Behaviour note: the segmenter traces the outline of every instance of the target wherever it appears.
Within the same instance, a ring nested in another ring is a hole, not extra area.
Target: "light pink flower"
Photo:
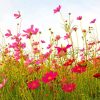
[[[22,43],[20,44],[21,48],[24,48],[22,49],[26,48],[26,43]]]
[[[25,64],[26,66],[32,63],[33,59],[34,58],[29,59],[31,58],[27,58],[25,61]]]
[[[70,35],[68,34],[67,34],[64,36],[64,40],[68,39],[69,37],[70,39]]]
[[[45,43],[45,41],[43,40],[41,40],[41,43]]]
[[[17,12],[19,13],[15,13],[14,16],[16,19],[20,18],[21,16],[20,11]]]
[[[34,26],[32,24],[31,27],[25,30],[22,30],[27,34],[24,34],[22,35],[27,37],[25,38],[29,38],[33,35],[36,35],[38,33],[39,29],[37,28],[34,29]]]
[[[39,45],[39,42],[35,41],[31,44],[34,46]]]
[[[61,36],[60,38],[60,35],[56,35],[55,39],[56,41],[60,40]]]
[[[4,82],[0,83],[0,89],[4,87],[7,81],[7,79],[3,79],[3,81]]]
[[[11,30],[8,29],[7,31],[8,31],[5,35],[6,37],[10,37],[12,34],[11,35]]]

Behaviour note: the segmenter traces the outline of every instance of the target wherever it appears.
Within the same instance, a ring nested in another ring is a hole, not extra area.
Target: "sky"
[[[60,5],[62,6],[61,11],[61,12],[64,17],[64,19],[67,19],[68,17],[68,13],[70,12],[72,14],[71,17],[73,20],[76,20],[76,17],[79,16],[83,16],[83,27],[86,27],[92,19],[96,18],[97,20],[97,27],[99,32],[100,20],[100,0],[0,0],[0,30],[4,35],[7,31],[7,29],[11,29],[11,30],[13,33],[16,32],[16,25],[19,21],[14,18],[13,14],[19,11],[21,12],[22,20],[21,30],[26,29],[32,25],[32,24],[36,27],[40,29],[45,35],[46,38],[48,35],[48,29],[51,28],[55,33],[56,34],[61,34],[65,33],[64,29],[63,28],[61,18],[59,14],[60,13],[55,14],[53,13],[53,9]]]

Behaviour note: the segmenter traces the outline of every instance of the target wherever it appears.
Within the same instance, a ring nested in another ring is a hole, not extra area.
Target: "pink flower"
[[[50,49],[52,46],[52,44],[48,44],[47,49]]]
[[[4,82],[0,83],[0,89],[4,87],[7,81],[7,79],[3,79],[3,81]]]
[[[26,47],[26,43],[22,43],[20,44],[21,48],[25,49],[24,48]]]
[[[9,32],[4,35],[8,37],[12,35],[11,32],[11,30],[8,29],[7,31]]]
[[[31,44],[34,46],[39,45],[39,42],[35,41]]]
[[[45,43],[45,41],[43,40],[41,40],[41,43]]]
[[[60,35],[56,35],[55,39],[56,41],[60,40],[61,36],[60,38]]]
[[[72,63],[76,60],[74,59],[69,59],[62,65],[67,66],[72,65]]]
[[[25,62],[25,64],[26,66],[32,63],[33,59],[34,58],[29,59],[31,58],[27,58]]]
[[[33,81],[27,83],[29,84],[27,84],[29,89],[32,90],[37,89],[40,85],[39,80],[35,80]]]
[[[82,20],[82,16],[78,16],[77,19],[78,20]]]
[[[58,7],[53,10],[54,12],[54,14],[58,12],[60,12],[61,6],[60,4]]]
[[[95,51],[100,51],[100,46],[99,48]]]
[[[5,54],[9,53],[10,52],[8,48],[5,48]]]
[[[95,23],[96,19],[93,19],[90,23],[93,24],[91,23]]]
[[[82,73],[86,71],[86,67],[82,67],[78,65],[71,69],[72,72],[77,73]]]
[[[39,53],[41,51],[37,48],[34,48],[33,51],[34,54]]]
[[[77,31],[77,27],[73,27],[72,29],[76,32]]]
[[[73,45],[69,45],[69,44],[65,47],[54,47],[57,48],[58,54],[62,51],[66,52],[68,48],[69,48]]]
[[[79,50],[82,52],[84,52],[85,49],[83,48]]]
[[[60,84],[65,84],[67,82],[67,78],[65,77],[63,77],[60,82],[62,83]]]
[[[70,39],[70,35],[68,34],[67,34],[64,36],[64,40],[68,39],[69,37]]]
[[[71,47],[73,45],[68,44],[66,47],[67,49]]]
[[[14,16],[16,19],[20,18],[21,16],[20,11],[17,12],[19,13],[15,13]]]
[[[95,43],[96,42],[91,42],[87,45],[94,45]]]
[[[48,72],[43,76],[42,81],[45,83],[47,83],[53,80],[57,77],[58,73],[56,72],[51,71],[49,72]]]
[[[64,83],[62,86],[62,90],[65,92],[73,92],[75,89],[76,88],[76,84],[74,83]]]
[[[11,39],[14,40],[15,38],[16,41],[20,41],[21,40],[20,36],[22,35],[18,33],[18,34],[13,36]]]
[[[20,53],[19,52],[15,52],[14,57],[16,61],[20,61],[18,60],[22,57],[20,57]]]
[[[26,30],[22,30],[26,33],[28,34],[26,34],[22,35],[27,37],[25,38],[30,38],[32,34],[33,35],[36,35],[38,33],[39,29],[37,28],[34,29],[34,26],[32,24],[31,27]]]

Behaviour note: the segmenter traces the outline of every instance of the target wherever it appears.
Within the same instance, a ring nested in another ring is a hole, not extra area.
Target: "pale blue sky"
[[[0,0],[0,32],[1,30],[4,34],[5,33],[7,29],[12,29],[10,30],[15,31],[16,29],[16,25],[17,21],[14,17],[13,14],[18,11],[20,11],[22,16],[23,21],[22,22],[22,30],[27,28],[30,27],[31,24],[36,25],[34,26],[40,28],[40,30],[46,34],[49,27],[53,28],[53,30],[57,33],[59,33],[64,32],[62,28],[62,23],[61,23],[59,14],[53,14],[53,9],[57,7],[60,4],[62,7],[61,11],[64,16],[64,18],[65,18],[69,17],[67,15],[70,11],[72,14],[72,19],[76,20],[76,17],[81,15],[82,17],[83,15],[84,19],[83,23],[87,25],[92,19],[97,18],[97,25],[99,28],[100,24],[100,0]]]
[[[13,27],[14,23],[15,19],[14,20],[13,13],[14,13],[19,10],[19,12],[20,10],[22,15],[23,21],[23,25],[28,26],[31,24],[33,24],[42,29],[49,27],[51,27],[59,24],[60,25],[59,19],[59,15],[58,14],[54,15],[53,13],[53,9],[60,4],[62,5],[62,9],[61,10],[64,16],[67,16],[67,13],[71,12],[74,18],[75,18],[80,15],[81,15],[86,18],[90,20],[95,17],[99,22],[100,10],[100,0],[0,0],[0,29],[4,28],[8,28],[12,27],[8,25],[12,25]]]

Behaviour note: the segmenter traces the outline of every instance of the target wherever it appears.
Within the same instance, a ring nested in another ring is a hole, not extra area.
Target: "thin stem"
[[[65,21],[63,17],[61,12],[59,12],[62,20],[65,24]]]

